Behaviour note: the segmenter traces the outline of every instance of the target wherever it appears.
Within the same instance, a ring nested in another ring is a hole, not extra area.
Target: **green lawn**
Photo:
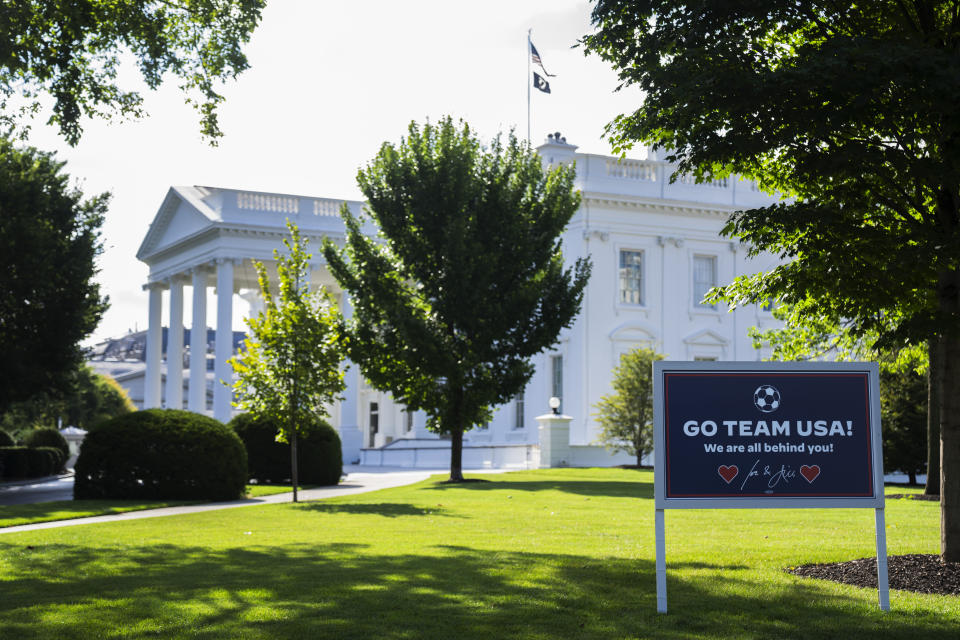
[[[72,519],[189,504],[196,504],[198,501],[147,501],[125,500],[68,500],[31,504],[6,506],[0,507],[0,528],[59,520]],[[275,485],[247,485],[246,493],[248,497],[260,497],[291,492],[291,486]]]
[[[649,471],[609,470],[547,470],[487,476],[489,481],[456,486],[441,484],[442,475],[418,485],[312,503],[266,505],[181,516],[0,535],[0,638],[374,638],[381,639],[612,638],[851,638],[957,639],[960,632],[960,598],[891,592],[892,612],[879,612],[876,591],[795,577],[782,569],[796,564],[868,557],[875,553],[872,510],[725,510],[669,511],[666,515],[670,614],[657,615],[655,600],[652,475]],[[890,554],[937,552],[939,513],[937,503],[893,499],[886,505]]]

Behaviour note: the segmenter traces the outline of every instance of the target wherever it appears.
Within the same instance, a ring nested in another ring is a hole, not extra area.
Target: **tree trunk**
[[[941,418],[941,454],[940,458],[941,478],[940,492],[941,518],[941,557],[944,562],[960,562],[960,325],[960,271],[949,271],[942,274],[938,289],[940,308],[943,319],[942,328],[943,356],[940,365],[942,376],[940,420]]]
[[[463,430],[460,426],[452,431],[451,445],[450,482],[463,482],[462,465]]]
[[[928,436],[927,448],[928,452],[927,463],[927,479],[924,493],[928,495],[939,495],[940,491],[940,403],[942,387],[941,368],[943,343],[939,336],[935,334],[928,339],[928,356],[929,360],[928,373]]]
[[[291,446],[291,469],[293,492],[293,497],[292,501],[295,503],[298,502],[298,469],[297,442],[298,436],[296,426],[295,424],[291,432],[290,440]]]
[[[908,472],[908,482],[910,486],[917,486],[917,472],[912,470]]]

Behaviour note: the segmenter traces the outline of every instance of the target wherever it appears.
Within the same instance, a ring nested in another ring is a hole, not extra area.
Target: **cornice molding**
[[[604,194],[584,192],[582,196],[582,202],[597,206],[620,209],[641,210],[670,214],[688,215],[716,218],[725,218],[739,208],[729,205],[701,203],[632,197],[628,195]]]

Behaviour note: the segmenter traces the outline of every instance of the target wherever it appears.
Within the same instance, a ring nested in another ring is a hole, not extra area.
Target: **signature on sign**
[[[773,489],[779,486],[787,485],[799,475],[809,483],[813,483],[820,474],[821,470],[819,465],[801,465],[799,471],[788,465],[782,464],[777,467],[769,465],[762,465],[759,458],[744,476],[741,486],[741,491],[754,479],[762,481],[766,479],[767,489]],[[740,473],[738,465],[720,465],[717,470],[722,479],[729,485]]]

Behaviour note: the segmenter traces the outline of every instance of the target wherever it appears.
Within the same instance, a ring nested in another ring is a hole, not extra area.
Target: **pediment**
[[[635,322],[618,325],[609,335],[611,340],[616,341],[639,343],[656,341],[656,329],[651,325],[645,323]]]
[[[144,260],[156,252],[179,242],[212,225],[214,221],[214,214],[199,197],[191,197],[199,194],[188,194],[189,187],[171,187],[157,213],[137,253],[138,259]]]
[[[730,343],[726,338],[708,329],[704,329],[690,334],[683,339],[684,343],[689,345],[706,346],[726,346]]]

